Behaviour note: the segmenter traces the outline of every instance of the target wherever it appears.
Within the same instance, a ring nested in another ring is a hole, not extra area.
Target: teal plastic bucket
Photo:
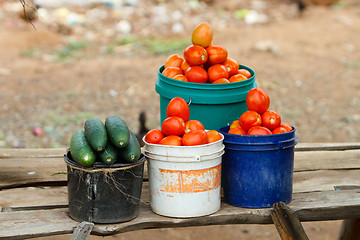
[[[295,127],[291,132],[271,135],[244,135],[228,134],[229,126],[219,129],[224,136],[225,153],[222,159],[222,184],[225,203],[238,207],[257,208],[272,207],[273,204],[281,201],[287,204],[291,202],[292,198],[294,155],[294,148],[297,143],[296,138]]]
[[[256,87],[255,76],[255,72],[246,66],[240,65],[239,68],[248,70],[252,74],[251,78],[240,82],[220,84],[200,83],[185,82],[165,77],[162,73],[164,66],[159,68],[158,77],[156,81],[156,91],[160,96],[160,118],[162,123],[166,118],[166,108],[171,99],[175,97],[180,97],[189,102],[191,98],[190,111],[190,119],[199,120],[204,125],[205,129],[212,129],[217,130],[224,126],[232,124],[230,123],[239,118],[242,113],[248,110],[246,104],[246,97],[249,90]]]

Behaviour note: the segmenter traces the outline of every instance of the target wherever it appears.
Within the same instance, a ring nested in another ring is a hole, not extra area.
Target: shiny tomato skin
[[[228,57],[223,64],[225,67],[229,75],[229,77],[230,77],[238,73],[239,67],[239,63],[234,59],[230,57]]]
[[[228,53],[226,49],[220,46],[216,45],[212,45],[208,47],[207,46],[206,51],[208,56],[208,60],[207,60],[210,65],[219,64],[224,63],[226,60],[228,56]]]
[[[272,130],[278,127],[280,127],[281,121],[281,117],[276,111],[272,110],[267,110],[261,115],[262,117],[262,125],[270,130]]]
[[[263,89],[259,88],[254,88],[250,90],[249,89],[246,100],[246,104],[249,110],[255,111],[261,114],[268,110],[268,109],[270,105],[270,99],[268,95]]]
[[[261,126],[253,126],[255,127],[251,127],[248,131],[248,135],[270,135],[273,133],[270,130],[265,127]]]
[[[272,130],[272,134],[276,134],[287,133],[288,131],[283,127],[278,127]]]
[[[213,37],[213,31],[211,27],[208,22],[204,22],[195,27],[197,28],[195,28],[193,31],[192,36],[192,43],[195,45],[199,45],[203,47],[207,47],[211,44]]]
[[[164,135],[160,129],[153,129],[149,131],[148,131],[146,135],[145,136],[145,142],[155,144],[159,143],[165,136]]]
[[[199,45],[190,45],[185,49],[183,54],[184,56],[185,61],[191,66],[198,66],[203,64],[207,62],[208,58],[208,55],[206,49]]]
[[[168,136],[167,136],[162,139],[158,144],[164,145],[181,146],[182,146],[182,138],[178,136],[172,135]]]
[[[291,132],[293,129],[291,125],[287,123],[283,122],[280,124],[280,128],[281,127],[285,128],[288,132]]]
[[[261,115],[254,111],[246,111],[240,116],[239,120],[239,124],[241,128],[247,131],[252,127],[255,126],[260,126],[262,123]]]
[[[221,78],[226,78],[226,80],[229,76],[229,75],[225,67],[226,66],[224,66],[220,64],[214,64],[209,67],[207,71],[208,73],[208,81],[212,83]]]
[[[196,130],[205,130],[203,125],[200,121],[196,120],[187,120],[189,121],[185,122],[185,133]]]
[[[195,130],[184,134],[182,138],[182,145],[185,146],[190,146],[206,144],[208,143],[208,138],[205,130]]]
[[[186,75],[180,74],[177,75],[172,78],[179,81],[181,81],[188,82],[187,78],[184,76]]]
[[[229,79],[230,83],[243,81],[248,79],[243,75],[238,73],[239,74],[236,74],[230,77]]]
[[[206,83],[208,80],[208,76],[207,71],[200,66],[190,66],[185,73],[185,76],[189,82],[200,83]]]
[[[184,62],[182,63],[180,68],[181,68],[184,74],[186,71],[190,66],[186,61],[182,61]]]
[[[210,143],[218,141],[222,139],[222,136],[221,135],[218,131],[214,130],[210,130],[206,132],[207,134],[208,139],[208,143]]]
[[[220,78],[215,81],[211,83],[213,84],[219,84],[230,83],[230,81],[228,79],[224,78]]]
[[[172,78],[177,75],[182,74],[183,74],[183,72],[180,68],[176,67],[167,67],[169,68],[165,68],[162,73],[163,75],[167,77]]]
[[[178,136],[182,136],[184,133],[185,128],[185,124],[184,120],[180,117],[173,116],[167,118],[163,121],[161,129],[164,135],[167,136],[174,135]]]
[[[237,71],[239,72],[236,72],[243,75],[248,79],[252,77],[252,76],[250,72],[251,71],[249,71],[245,69],[239,69]]]
[[[235,128],[240,128],[239,120],[234,120],[230,126],[230,129]]]
[[[247,131],[239,127],[235,127],[237,128],[233,128],[229,129],[228,133],[231,134],[243,135],[247,135]]]
[[[174,54],[170,56],[169,56],[164,65],[164,69],[168,67],[176,67],[180,68],[184,60],[179,54]]]
[[[188,120],[190,116],[190,112],[189,107],[186,101],[182,98],[178,97],[173,97],[168,104],[166,112],[167,117],[172,117],[174,116],[182,118],[184,121],[184,122],[188,121]]]

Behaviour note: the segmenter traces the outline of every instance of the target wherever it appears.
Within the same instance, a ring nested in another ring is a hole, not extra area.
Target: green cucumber
[[[84,125],[85,134],[90,145],[95,151],[101,151],[104,149],[107,144],[108,138],[106,129],[102,121],[98,119],[92,118],[86,121]]]
[[[105,127],[107,131],[108,137],[111,143],[115,146],[119,148],[123,148],[127,146],[129,142],[130,134],[130,132],[124,120],[121,118],[117,116],[108,116],[105,122]]]
[[[120,148],[118,152],[119,154],[119,158],[124,162],[130,162],[128,163],[136,162],[140,157],[141,153],[141,149],[140,144],[134,133],[130,131],[130,136],[129,143],[125,148],[121,149]]]
[[[70,152],[72,157],[74,161],[83,166],[89,167],[90,166],[94,163],[96,159],[96,155],[92,148],[87,140],[85,133],[83,130],[77,130],[72,136],[70,143]]]
[[[118,149],[109,142],[108,143],[104,149],[103,151],[99,152],[99,157],[102,162],[106,164],[113,164],[117,159],[118,153]]]

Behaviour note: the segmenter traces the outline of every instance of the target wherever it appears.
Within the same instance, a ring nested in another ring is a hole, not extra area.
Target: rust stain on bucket
[[[210,191],[219,187],[221,183],[221,164],[210,168],[195,170],[172,170],[158,168],[160,172],[161,176],[160,192],[164,192],[181,193],[189,192],[193,193]]]

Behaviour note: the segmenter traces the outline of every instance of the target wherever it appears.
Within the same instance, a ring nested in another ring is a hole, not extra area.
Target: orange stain
[[[159,169],[161,176],[162,181],[160,185],[160,191],[165,192],[181,193],[188,192],[196,193],[197,192],[204,192],[209,191],[215,189],[219,187],[221,183],[221,164],[210,168],[195,170],[177,170]]]

